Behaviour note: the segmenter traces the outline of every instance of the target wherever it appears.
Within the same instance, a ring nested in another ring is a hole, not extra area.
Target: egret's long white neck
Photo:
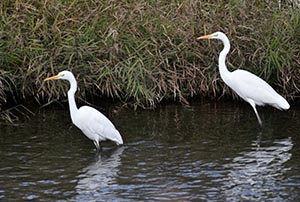
[[[78,109],[75,101],[75,94],[77,90],[77,84],[76,80],[74,76],[73,76],[69,78],[70,86],[70,88],[68,92],[68,99],[70,112],[71,118],[74,124],[74,118],[77,113],[78,113]]]
[[[228,53],[230,50],[230,43],[227,37],[225,36],[221,38],[222,41],[224,46],[223,50],[220,53],[218,62],[219,64],[219,71],[222,79],[226,84],[228,79],[230,75],[230,70],[229,72],[226,66],[226,57]]]

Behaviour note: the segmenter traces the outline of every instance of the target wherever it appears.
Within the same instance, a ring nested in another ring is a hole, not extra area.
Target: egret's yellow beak
[[[208,34],[210,35],[201,36],[197,38],[197,40],[204,39],[209,39],[213,37],[213,35],[212,34]]]
[[[58,79],[61,77],[58,75],[54,75],[56,76],[49,77],[43,80],[45,81]]]

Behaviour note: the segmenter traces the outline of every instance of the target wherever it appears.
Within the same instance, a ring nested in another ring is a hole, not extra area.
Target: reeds
[[[77,96],[83,97],[87,94],[105,96],[118,99],[136,106],[153,107],[162,100],[170,98],[187,104],[187,99],[194,96],[205,97],[217,97],[232,94],[220,79],[217,67],[217,56],[221,48],[219,42],[199,42],[195,40],[197,36],[217,31],[224,31],[231,38],[232,50],[228,58],[229,68],[245,68],[266,80],[288,99],[296,98],[299,94],[300,36],[300,13],[296,3],[291,1],[264,0],[260,1],[207,1],[187,0],[151,1],[139,0],[133,1],[93,0],[9,0],[0,2],[0,103],[4,104],[8,91],[24,98],[30,97],[39,100],[48,100],[65,96],[66,86],[62,82],[44,83],[43,78],[66,69],[72,71],[78,79],[80,91]]]

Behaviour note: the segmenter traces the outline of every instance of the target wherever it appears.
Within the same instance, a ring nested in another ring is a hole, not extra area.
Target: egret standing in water
[[[247,71],[238,69],[232,72],[228,70],[225,63],[226,57],[230,49],[230,44],[229,40],[225,34],[221,32],[215,32],[215,33],[199,37],[196,39],[220,39],[223,43],[224,47],[219,56],[219,61],[218,59],[219,66],[219,70],[222,80],[234,91],[243,99],[251,105],[255,113],[257,118],[260,125],[262,125],[262,122],[258,113],[256,109],[256,105],[261,106],[266,105],[270,105],[278,109],[283,110],[281,109],[287,110],[290,106],[288,102],[281,96],[266,82],[257,76]]]
[[[73,74],[69,71],[63,71],[57,74],[59,75],[54,76],[44,79],[44,81],[52,80],[61,79],[69,81],[71,87],[68,92],[68,99],[71,118],[73,124],[79,128],[87,137],[93,141],[97,149],[100,150],[100,141],[109,140],[114,141],[118,145],[123,144],[123,141],[121,135],[109,119],[101,113],[95,109],[91,107],[87,106],[83,106],[78,109],[75,100],[74,96],[77,89],[77,83],[75,78]]]

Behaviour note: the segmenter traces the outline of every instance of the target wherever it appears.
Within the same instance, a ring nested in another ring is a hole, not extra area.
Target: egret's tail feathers
[[[117,141],[115,141],[117,145],[122,145],[123,144],[123,140],[121,139]]]
[[[290,107],[289,103],[287,101],[281,108],[284,110],[288,110]]]
[[[290,107],[289,103],[286,101],[286,99],[280,96],[280,98],[278,102],[276,103],[275,103],[274,107],[275,107],[281,110],[288,110]]]
[[[114,143],[115,141],[117,145],[122,145],[123,144],[123,140],[121,135],[120,134],[118,130],[116,130],[116,133],[114,138],[113,139]]]
[[[107,140],[107,139],[114,142],[118,145],[123,144],[123,140],[122,137],[117,129],[110,127],[102,127],[98,130],[102,132],[98,134],[101,141],[102,140]]]
[[[290,106],[288,102],[284,99],[284,101],[281,106],[282,109],[287,110],[291,107]]]

